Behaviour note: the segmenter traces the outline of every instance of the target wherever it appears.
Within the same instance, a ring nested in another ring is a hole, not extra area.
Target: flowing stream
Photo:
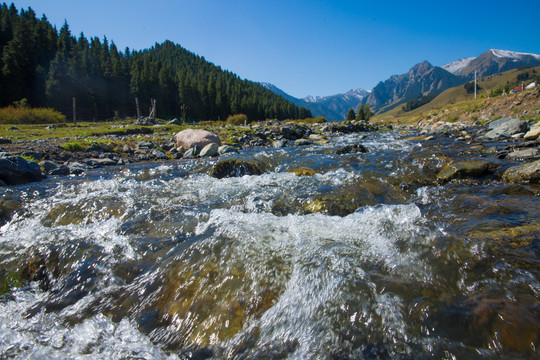
[[[487,145],[496,148],[502,144],[466,144],[444,139],[427,142],[409,140],[394,132],[369,133],[365,139],[355,135],[335,137],[327,144],[277,149],[245,150],[233,157],[254,158],[268,167],[264,175],[217,179],[207,175],[215,160],[199,160],[146,164],[91,171],[81,177],[56,178],[2,190],[4,206],[12,206],[11,216],[0,229],[0,358],[37,359],[432,359],[527,359],[536,357],[540,324],[540,256],[540,187],[531,185],[508,185],[494,178],[468,179],[441,184],[434,181],[438,169],[447,161],[477,158],[498,161]],[[359,143],[370,149],[368,153],[336,155],[336,148]],[[299,175],[289,170],[307,168],[314,171]]]

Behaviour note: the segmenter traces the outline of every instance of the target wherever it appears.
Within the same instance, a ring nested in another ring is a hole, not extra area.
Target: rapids
[[[327,144],[277,149],[246,150],[231,156],[258,160],[267,166],[264,175],[217,179],[208,175],[215,160],[209,159],[132,165],[91,171],[80,177],[50,178],[42,182],[2,189],[3,204],[12,210],[0,229],[0,358],[41,359],[387,359],[464,359],[535,358],[540,322],[539,311],[540,187],[531,185],[506,185],[495,177],[454,181],[444,184],[436,181],[436,173],[445,162],[458,159],[488,159],[499,162],[486,146],[497,148],[500,144],[459,143],[446,139],[424,142],[406,138],[394,132],[379,132],[362,139],[357,135],[337,136]],[[337,148],[358,143],[368,147],[369,153],[336,155]],[[310,168],[315,174],[297,176],[294,168]]]

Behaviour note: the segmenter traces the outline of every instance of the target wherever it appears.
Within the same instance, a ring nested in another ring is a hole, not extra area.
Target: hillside
[[[365,101],[377,112],[382,112],[387,111],[398,105],[414,99],[418,99],[423,95],[439,93],[449,88],[464,82],[461,78],[439,67],[435,67],[428,62],[425,61],[411,68],[408,73],[401,75],[396,75],[391,77],[387,80],[378,84],[372,91]]]
[[[39,20],[32,9],[18,11],[13,4],[9,7],[4,3],[0,8],[0,106],[7,106],[26,97],[29,105],[36,107],[51,107],[63,113],[71,120],[73,99],[76,98],[77,112],[79,120],[101,120],[136,115],[135,98],[139,99],[143,114],[147,114],[151,99],[156,99],[158,116],[163,118],[182,117],[197,120],[224,119],[231,114],[244,113],[252,120],[299,118],[311,117],[310,112],[293,104],[257,83],[245,80],[230,72],[226,71],[172,42],[166,41],[149,49],[138,51],[119,51],[114,43],[108,39],[86,38],[82,32],[78,38],[72,36],[67,21],[59,31],[49,23],[45,15]]]
[[[487,117],[508,116],[526,116],[527,114],[520,113],[520,110],[533,112],[540,108],[540,104],[533,103],[531,109],[522,106],[507,109],[507,105],[511,102],[509,96],[498,96],[503,90],[507,91],[521,84],[521,79],[525,79],[523,84],[527,85],[540,75],[540,66],[521,70],[515,69],[484,77],[478,79],[478,84],[481,89],[477,91],[477,97],[475,101],[473,93],[468,93],[463,85],[448,89],[440,94],[428,103],[413,110],[406,112],[400,106],[374,117],[373,121],[384,123],[396,123],[398,118],[401,123],[414,123],[426,118],[450,121],[464,121],[487,120]],[[489,113],[480,111],[489,104],[496,104]]]

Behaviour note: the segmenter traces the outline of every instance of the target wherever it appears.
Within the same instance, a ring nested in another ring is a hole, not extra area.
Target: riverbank
[[[78,175],[89,169],[151,161],[162,161],[194,158],[200,155],[195,152],[185,156],[187,149],[179,149],[174,137],[176,133],[169,131],[170,127],[163,125],[156,125],[151,127],[141,126],[137,129],[130,129],[131,134],[123,134],[120,129],[116,133],[99,136],[68,138],[47,138],[32,140],[11,141],[5,138],[0,140],[0,152],[4,153],[3,157],[18,156],[41,165],[42,176],[67,175]],[[325,142],[326,138],[340,134],[375,131],[389,128],[363,122],[349,122],[314,124],[303,124],[273,121],[268,121],[242,126],[234,126],[226,125],[221,127],[201,126],[193,127],[207,129],[216,133],[224,144],[232,147],[236,150],[257,147],[262,148],[277,147],[303,146]],[[39,174],[34,174],[25,181],[24,177],[14,183],[16,184],[27,182],[39,178]],[[173,127],[172,130],[180,130],[186,127]],[[7,181],[7,185],[15,184]]]

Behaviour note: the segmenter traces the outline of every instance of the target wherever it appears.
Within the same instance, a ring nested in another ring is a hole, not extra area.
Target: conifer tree
[[[349,109],[346,119],[348,121],[354,120],[355,118],[355,113],[353,109],[351,109],[353,108]]]

